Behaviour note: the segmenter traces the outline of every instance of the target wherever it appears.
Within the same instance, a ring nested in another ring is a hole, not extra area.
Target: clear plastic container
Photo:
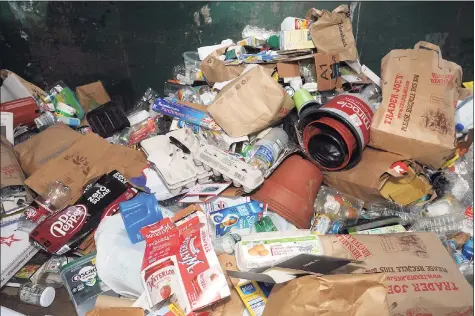
[[[359,199],[340,192],[332,188],[322,186],[314,203],[314,210],[316,215],[325,214],[333,221],[338,220],[356,219],[360,216],[364,203],[363,201]]]
[[[288,141],[288,136],[284,130],[280,128],[272,128],[269,133],[268,133],[254,145],[255,153],[249,161],[250,165],[258,169],[263,173],[269,169],[272,165],[278,158],[280,154],[287,145]]]

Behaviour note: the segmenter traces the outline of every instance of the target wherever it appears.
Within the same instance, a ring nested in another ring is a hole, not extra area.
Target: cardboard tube
[[[99,295],[96,300],[95,307],[95,308],[99,308],[120,307],[132,307],[132,306],[135,301],[136,300],[131,299],[121,298],[104,295]]]

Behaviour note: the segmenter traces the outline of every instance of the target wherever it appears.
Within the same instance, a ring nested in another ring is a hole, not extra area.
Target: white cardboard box
[[[9,280],[12,277],[39,251],[36,249],[29,240],[29,234],[25,232],[16,230],[17,226],[15,223],[1,228],[0,233],[1,234],[0,241],[1,264],[0,283],[0,287],[3,287]]]

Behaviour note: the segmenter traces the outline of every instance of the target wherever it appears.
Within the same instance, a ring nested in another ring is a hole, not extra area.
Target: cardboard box
[[[342,79],[340,74],[339,67],[340,58],[338,53],[318,53],[314,55],[317,79],[317,87],[318,91],[324,91],[331,90],[342,87]]]
[[[302,29],[304,30],[280,31],[280,49],[283,50],[306,49],[316,48],[313,42],[308,29]]]
[[[1,228],[0,247],[1,259],[0,288],[4,286],[9,280],[39,251],[30,243],[28,234],[22,231],[16,230],[17,224],[12,224]]]
[[[300,77],[300,72],[299,65],[296,63],[277,63],[277,70],[279,77],[279,78],[294,77]]]

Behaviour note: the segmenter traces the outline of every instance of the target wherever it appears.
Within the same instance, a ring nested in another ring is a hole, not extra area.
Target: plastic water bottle
[[[284,130],[280,128],[272,128],[267,134],[254,145],[255,153],[249,161],[250,165],[258,169],[263,173],[272,166],[272,164],[276,161],[280,154],[288,143],[288,136]]]
[[[463,230],[463,222],[465,218],[463,213],[453,213],[434,217],[427,217],[417,220],[413,226],[408,230],[413,232],[426,231],[430,231],[434,232],[438,234],[444,234],[448,232],[459,231]]]

